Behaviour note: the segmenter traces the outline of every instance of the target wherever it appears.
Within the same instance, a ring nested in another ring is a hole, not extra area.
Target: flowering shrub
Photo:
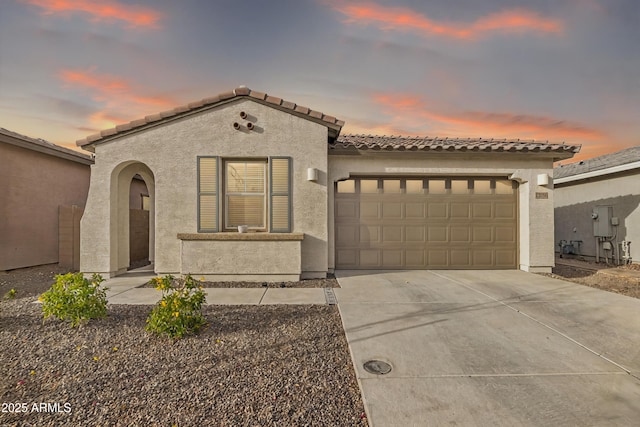
[[[161,301],[154,307],[147,319],[147,330],[161,335],[165,335],[175,339],[181,338],[186,335],[197,334],[206,323],[200,309],[205,300],[205,295],[203,290],[192,276],[188,275],[181,279],[176,279],[170,275],[153,278],[150,283],[155,285],[156,289],[161,290],[163,294]]]
[[[49,290],[42,294],[39,299],[42,303],[43,315],[45,319],[52,315],[64,321],[69,321],[72,327],[78,326],[81,322],[96,318],[102,318],[106,316],[107,310],[106,288],[101,288],[100,284],[104,279],[98,274],[94,274],[91,280],[85,278],[82,273],[69,273],[55,276],[56,281]]]

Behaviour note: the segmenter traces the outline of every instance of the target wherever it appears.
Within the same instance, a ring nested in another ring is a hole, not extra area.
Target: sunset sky
[[[76,149],[75,141],[103,129],[244,85],[312,108],[347,121],[342,133],[532,139],[584,145],[578,160],[640,144],[640,0],[425,0],[383,1],[293,0],[0,0],[0,127]]]

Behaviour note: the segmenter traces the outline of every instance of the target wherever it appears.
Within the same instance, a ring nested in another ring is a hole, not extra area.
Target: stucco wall
[[[640,259],[640,171],[596,178],[585,181],[572,182],[560,184],[555,188],[555,250],[559,251],[559,240],[582,240],[581,254],[591,257],[595,257],[596,253],[595,239],[593,235],[593,222],[591,215],[594,207],[600,205],[613,207],[613,216],[618,217],[620,224],[617,228],[616,241],[628,240],[632,242],[631,249],[632,256],[637,263]]]
[[[264,281],[299,280],[301,269],[301,241],[194,241],[184,240],[182,244],[182,262],[183,274],[197,271],[198,276],[202,276],[207,280],[235,280]]]
[[[488,154],[482,153],[465,154],[404,152],[404,153],[372,152],[361,155],[329,155],[329,235],[334,236],[334,190],[336,181],[357,175],[396,176],[418,175],[481,176],[507,176],[519,182],[518,206],[519,212],[519,234],[518,239],[520,268],[527,271],[549,272],[554,264],[553,243],[553,192],[550,186],[542,187],[537,185],[537,174],[552,174],[552,159],[538,157],[534,154],[525,155],[505,153]],[[333,269],[335,265],[335,248],[331,237],[329,249],[329,266]],[[547,193],[547,199],[536,199],[536,193]]]
[[[127,268],[124,256],[112,257],[114,253],[128,251],[122,232],[117,230],[110,218],[120,217],[116,224],[129,219],[119,206],[125,203],[117,197],[119,184],[117,177],[123,167],[136,162],[148,166],[155,188],[149,190],[155,224],[155,255],[155,270],[159,273],[180,273],[181,242],[177,237],[178,233],[197,233],[197,156],[220,156],[228,158],[249,158],[273,156],[292,156],[293,176],[293,200],[292,231],[305,233],[301,251],[302,272],[308,275],[327,273],[327,189],[326,185],[327,157],[327,127],[243,98],[224,105],[107,142],[96,146],[96,162],[93,167],[90,193],[81,227],[81,270],[87,272],[98,272],[110,275]],[[255,118],[256,129],[252,131],[238,131],[232,127],[233,122],[243,122],[239,115],[243,110]],[[306,181],[307,168],[317,168],[320,172],[318,182]],[[252,250],[251,242],[247,242],[247,250]]]
[[[58,262],[58,218],[60,205],[84,205],[88,192],[90,170],[89,166],[5,143],[0,143],[0,271],[24,267]]]

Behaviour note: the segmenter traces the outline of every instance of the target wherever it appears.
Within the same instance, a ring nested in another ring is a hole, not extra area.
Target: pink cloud
[[[178,103],[174,100],[163,96],[149,95],[141,88],[135,86],[123,78],[105,74],[100,74],[92,70],[63,69],[59,71],[58,77],[70,88],[86,90],[93,100],[102,104],[104,108],[88,117],[91,127],[101,129],[113,127],[121,123],[129,121],[131,117],[147,114],[172,107]],[[126,111],[126,117],[121,113]]]
[[[373,94],[373,101],[381,106],[386,114],[392,117],[392,124],[398,126],[403,123],[406,128],[408,123],[428,123],[430,128],[443,129],[446,135],[465,137],[497,137],[530,138],[546,140],[561,141],[591,140],[596,141],[606,138],[607,134],[601,130],[583,125],[583,124],[551,117],[516,113],[512,112],[501,112],[471,111],[453,112],[431,107],[424,99],[413,95],[383,93]]]
[[[158,11],[150,8],[130,5],[113,0],[22,0],[23,2],[42,8],[44,14],[66,14],[78,13],[90,16],[92,21],[121,21],[133,27],[158,28],[161,15]]]
[[[345,23],[370,24],[378,26],[381,30],[411,31],[424,36],[439,36],[463,40],[474,40],[490,33],[522,33],[526,32],[543,33],[561,33],[564,27],[563,22],[558,19],[543,16],[535,12],[524,9],[505,10],[482,17],[468,23],[438,21],[409,8],[399,7],[386,7],[371,2],[351,3],[336,1],[328,1],[329,6],[346,16]]]

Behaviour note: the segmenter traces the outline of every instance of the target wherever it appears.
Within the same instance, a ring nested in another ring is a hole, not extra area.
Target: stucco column
[[[111,177],[111,170],[106,170],[95,163],[91,168],[90,187],[86,204],[80,227],[80,270],[85,273],[99,273],[106,277],[110,277],[116,272],[112,269],[111,260],[112,247],[111,242],[111,223],[112,207],[111,188],[112,184]]]
[[[532,169],[528,170],[518,170],[510,178],[519,182],[519,260],[520,269],[527,271],[549,273],[555,262],[554,257],[554,245],[553,192],[550,184],[543,186],[537,184],[537,175],[551,174],[553,170],[545,169]]]

